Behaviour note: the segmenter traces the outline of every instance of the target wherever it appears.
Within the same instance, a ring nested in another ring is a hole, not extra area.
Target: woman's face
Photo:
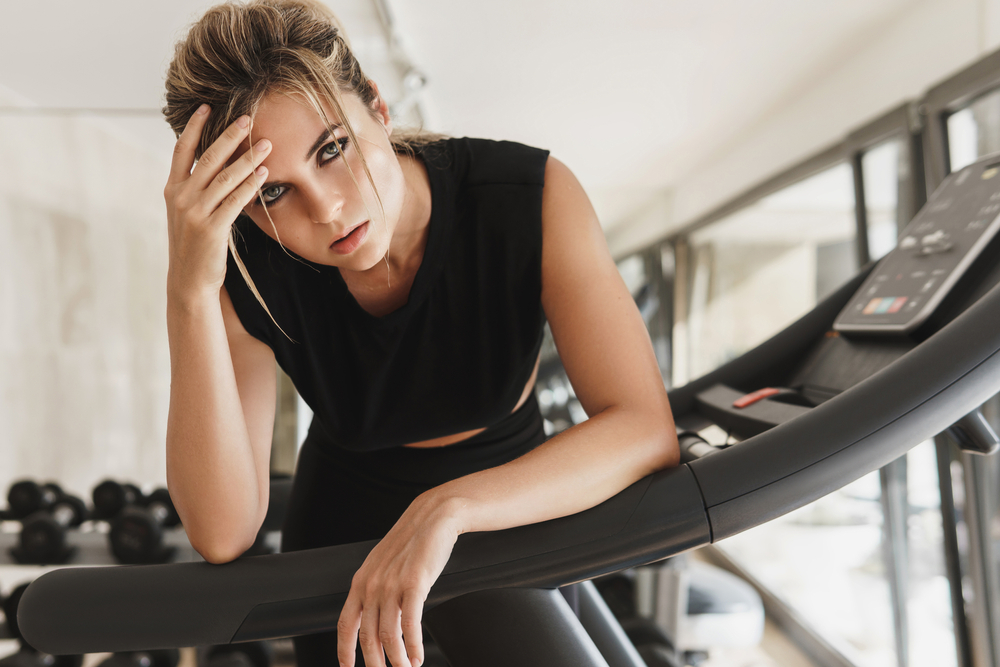
[[[358,139],[357,144],[350,141],[339,119],[328,106],[326,112],[334,126],[334,136],[330,135],[322,120],[300,95],[272,94],[261,104],[252,126],[252,140],[269,139],[273,148],[262,164],[269,170],[260,188],[271,220],[258,197],[244,210],[263,231],[296,254],[313,262],[358,271],[370,269],[384,257],[403,210],[405,182],[399,162],[389,140],[391,123],[384,105],[373,115],[354,94],[343,95],[344,110]],[[363,154],[384,207],[385,219],[361,160]]]

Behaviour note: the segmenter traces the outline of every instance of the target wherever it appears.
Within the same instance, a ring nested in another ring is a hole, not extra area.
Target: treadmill
[[[682,447],[682,465],[646,477],[600,505],[575,515],[503,531],[462,535],[425,604],[424,622],[453,667],[533,666],[640,667],[643,663],[591,586],[583,586],[578,617],[555,588],[663,559],[720,540],[797,509],[891,462],[916,444],[948,430],[965,450],[989,454],[998,447],[997,438],[977,408],[1000,390],[1000,160],[993,156],[969,166],[947,178],[901,235],[898,247],[876,265],[868,267],[798,321],[746,354],[669,394]],[[353,575],[376,541],[290,553],[247,557],[222,565],[195,563],[55,570],[34,580],[21,600],[17,620],[24,638],[37,649],[54,655],[224,644],[334,630]],[[737,444],[715,448],[697,434],[713,423],[736,437]]]

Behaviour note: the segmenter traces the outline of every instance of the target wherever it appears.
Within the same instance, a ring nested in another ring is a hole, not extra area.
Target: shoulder
[[[567,166],[555,158],[549,157],[546,162],[545,175],[546,180],[542,195],[542,227],[544,252],[543,263],[551,283],[556,276],[571,275],[578,271],[587,272],[596,261],[616,272],[615,266],[611,261],[603,231],[596,213],[581,183]]]
[[[447,139],[441,142],[442,152],[449,154],[456,174],[467,186],[498,184],[543,186],[545,177],[545,165],[550,151],[516,142],[464,137]]]

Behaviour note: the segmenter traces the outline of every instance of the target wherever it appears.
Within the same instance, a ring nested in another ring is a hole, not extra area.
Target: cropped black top
[[[509,142],[462,138],[435,142],[417,152],[428,172],[432,199],[428,241],[406,305],[380,318],[362,309],[347,288],[337,268],[313,263],[290,255],[244,215],[235,224],[243,237],[236,244],[249,273],[274,317],[292,340],[279,331],[246,285],[230,255],[225,285],[241,322],[250,334],[268,344],[334,445],[356,452],[388,448],[497,424],[512,412],[531,374],[540,348],[545,318],[541,305],[541,204],[547,151]]]

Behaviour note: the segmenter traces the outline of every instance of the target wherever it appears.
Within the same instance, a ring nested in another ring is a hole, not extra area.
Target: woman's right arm
[[[178,140],[164,193],[167,204],[170,257],[167,286],[167,320],[171,362],[171,383],[166,446],[168,488],[192,545],[208,562],[219,563],[235,559],[251,545],[265,515],[268,501],[270,448],[275,406],[275,360],[270,348],[244,331],[224,287],[228,235],[232,222],[256,192],[254,170],[268,153],[266,147],[255,146],[253,162],[247,153],[234,161],[230,161],[249,129],[235,122],[203,155],[193,170],[195,148],[208,114],[195,113]],[[263,181],[266,174],[258,171],[257,178]]]

